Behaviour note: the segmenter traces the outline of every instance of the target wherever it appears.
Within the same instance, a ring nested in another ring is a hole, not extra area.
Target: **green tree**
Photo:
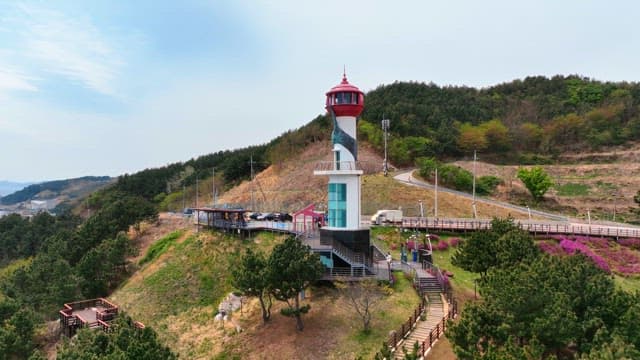
[[[129,359],[152,360],[160,359],[167,360],[177,359],[176,355],[158,340],[156,332],[149,327],[142,329],[136,328],[131,318],[122,312],[112,325],[113,331],[108,333],[87,329],[80,330],[74,340],[65,342],[58,353],[57,358],[61,360],[118,359]]]
[[[480,125],[480,128],[484,130],[485,137],[487,141],[487,147],[490,151],[499,152],[503,152],[509,150],[511,147],[511,140],[508,128],[504,125],[502,121],[498,119],[495,119],[485,122]]]
[[[286,302],[289,307],[281,311],[283,315],[295,317],[297,330],[302,331],[304,327],[302,320],[302,314],[307,313],[311,305],[300,306],[299,293],[322,276],[324,269],[317,254],[311,252],[309,246],[303,244],[294,237],[288,237],[283,244],[276,245],[268,260],[269,274],[269,280],[272,290],[273,295],[276,299]]]
[[[239,265],[232,270],[233,277],[232,280],[234,286],[248,296],[254,296],[258,298],[261,306],[263,322],[266,323],[270,318],[271,314],[272,298],[270,290],[269,275],[269,270],[266,257],[260,252],[255,252],[250,248],[248,248]]]
[[[487,138],[485,129],[477,126],[474,126],[470,123],[464,123],[459,126],[459,134],[457,140],[457,144],[460,149],[464,152],[471,152],[475,150],[481,151],[487,149],[489,142]]]
[[[535,202],[539,202],[543,197],[544,195],[553,184],[551,177],[539,166],[536,166],[529,169],[524,168],[520,168],[517,173],[517,177],[522,181],[533,197]]]
[[[452,264],[470,272],[479,273],[483,279],[486,276],[489,269],[497,264],[494,247],[498,236],[490,231],[476,231],[467,239],[458,246],[452,258]]]

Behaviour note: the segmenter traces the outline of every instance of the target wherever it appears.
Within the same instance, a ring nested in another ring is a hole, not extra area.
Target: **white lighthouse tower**
[[[361,176],[363,172],[358,164],[357,155],[356,122],[364,107],[364,93],[357,87],[349,83],[344,73],[342,81],[326,93],[326,108],[333,121],[332,143],[333,161],[321,163],[314,172],[315,175],[329,176],[328,187],[328,214],[327,225],[321,229],[321,242],[326,244],[338,242],[355,252],[362,254],[364,259],[370,259],[369,230],[360,227],[361,207]]]

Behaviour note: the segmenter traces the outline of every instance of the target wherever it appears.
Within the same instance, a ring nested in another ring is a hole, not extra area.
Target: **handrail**
[[[426,309],[427,302],[423,297],[422,300],[418,306],[414,310],[412,314],[408,319],[408,320],[401,324],[397,331],[392,331],[386,343],[391,351],[395,352],[400,343],[409,335],[422,315]]]
[[[334,252],[343,257],[352,263],[352,265],[357,265],[362,266],[366,265],[364,261],[364,255],[360,253],[355,252],[348,248],[338,241],[332,241],[331,245]]]
[[[337,161],[339,162],[331,161],[320,161],[316,163],[314,170],[317,171],[363,171],[363,163],[359,161]]]
[[[539,222],[527,220],[515,220],[515,223],[522,229],[534,234],[569,234],[597,236],[640,238],[640,228],[613,226],[609,226],[598,224],[570,224],[563,222],[553,222],[551,221]],[[491,219],[438,218],[414,217],[404,217],[401,226],[407,228],[420,228],[432,230],[449,231],[454,230],[473,231],[489,229],[491,225]]]

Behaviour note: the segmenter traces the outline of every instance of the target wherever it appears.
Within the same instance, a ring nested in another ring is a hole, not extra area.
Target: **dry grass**
[[[435,198],[435,191],[399,183],[391,177],[385,177],[380,174],[364,176],[362,184],[362,210],[364,214],[373,214],[378,209],[393,209],[401,207],[405,216],[419,216],[419,200],[423,201],[426,216],[434,216]],[[453,194],[442,192],[438,192],[438,217],[444,218],[449,217],[472,217],[472,199],[462,198]],[[526,218],[527,214],[497,206],[477,202],[478,218],[506,217],[510,215],[516,218]]]
[[[592,220],[612,220],[615,208],[616,220],[626,219],[630,220],[635,216],[629,211],[637,206],[632,199],[640,187],[640,146],[636,148],[600,153],[577,154],[564,156],[568,159],[585,161],[590,160],[605,160],[605,163],[584,163],[565,165],[542,165],[553,179],[555,184],[566,188],[581,187],[587,190],[573,193],[569,192],[564,196],[555,189],[550,189],[540,207],[563,212],[571,216],[586,217],[587,210],[591,211]],[[499,177],[505,181],[505,185],[498,188],[498,192],[495,197],[504,201],[523,204],[530,203],[531,199],[526,189],[516,176],[518,166],[502,166],[479,162],[475,165],[477,176],[492,175]],[[455,164],[471,171],[473,166],[472,161],[459,161]]]

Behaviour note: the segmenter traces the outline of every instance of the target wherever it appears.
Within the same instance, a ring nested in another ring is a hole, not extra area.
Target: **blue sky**
[[[640,81],[640,28],[634,25],[640,8],[634,1],[311,1],[0,1],[0,180],[39,181],[90,175],[118,175],[222,150],[263,143],[290,129],[297,128],[323,112],[324,92],[338,82],[345,64],[350,81],[366,91],[397,80],[483,87],[531,75],[577,74],[608,81]]]

